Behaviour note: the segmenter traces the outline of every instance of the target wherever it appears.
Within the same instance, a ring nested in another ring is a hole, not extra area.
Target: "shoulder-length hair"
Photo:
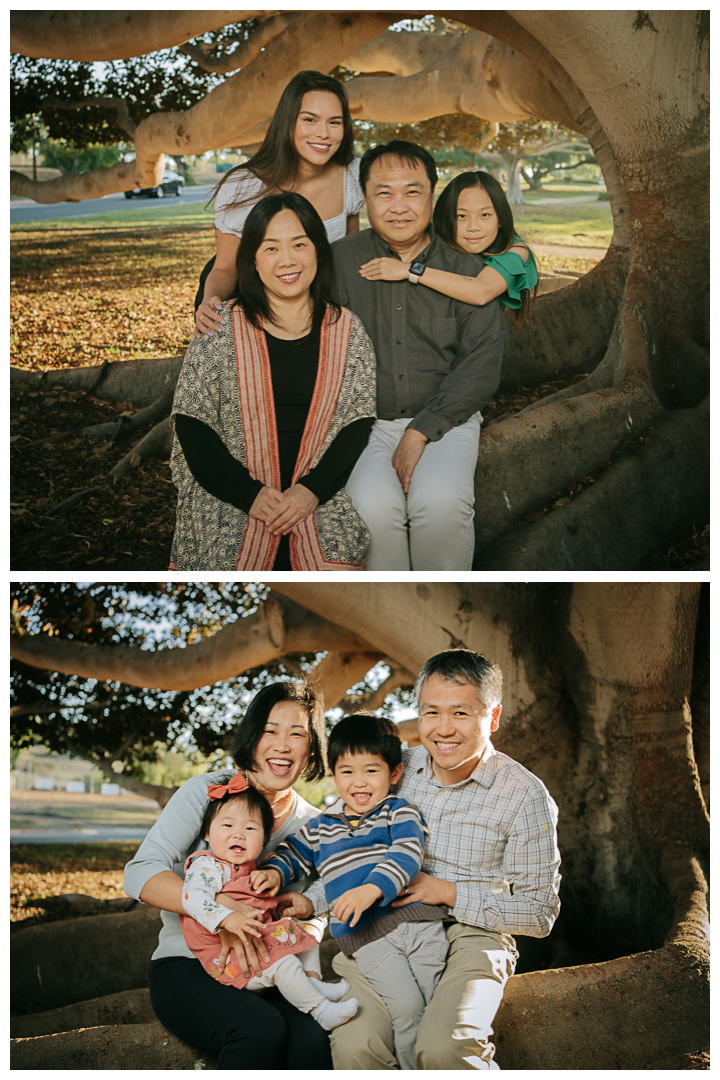
[[[258,329],[262,329],[261,319],[273,324],[274,320],[266,291],[255,266],[255,256],[265,236],[270,222],[274,216],[283,210],[290,209],[297,215],[305,234],[317,251],[317,271],[310,288],[313,311],[312,330],[318,329],[328,308],[333,312],[336,321],[341,311],[332,298],[333,256],[323,222],[312,204],[300,194],[288,192],[265,196],[253,207],[246,220],[236,259],[239,301],[249,322]]]
[[[295,146],[294,134],[297,119],[302,107],[303,98],[306,93],[316,91],[332,93],[339,99],[343,120],[343,139],[331,160],[342,166],[348,166],[353,158],[353,125],[346,93],[342,83],[330,76],[316,71],[302,71],[295,75],[285,87],[260,148],[247,162],[228,171],[213,192],[213,199],[228,180],[243,171],[253,174],[259,178],[268,192],[280,190],[294,182],[298,169],[298,153]],[[234,207],[246,205],[255,196],[242,196],[227,205]]]
[[[433,219],[434,229],[439,236],[452,247],[460,251],[456,239],[457,209],[460,193],[471,187],[478,187],[485,190],[491,201],[498,217],[499,225],[498,235],[493,243],[481,254],[496,255],[502,254],[512,247],[516,233],[512,210],[502,186],[492,175],[483,171],[463,173],[455,177],[447,186],[437,199]],[[516,332],[526,323],[530,321],[537,291],[536,285],[532,290],[523,290],[521,296],[521,307],[514,310]]]
[[[326,773],[326,739],[322,693],[314,685],[304,682],[280,681],[261,689],[251,701],[243,718],[236,730],[231,749],[231,755],[239,770],[253,772],[255,765],[254,756],[257,745],[265,729],[270,713],[275,706],[286,701],[297,703],[306,710],[309,719],[310,749],[308,765],[303,775],[304,780],[312,781],[322,778]]]

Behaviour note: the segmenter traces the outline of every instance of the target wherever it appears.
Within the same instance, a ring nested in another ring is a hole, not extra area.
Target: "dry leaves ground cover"
[[[52,899],[68,893],[79,893],[96,898],[99,902],[123,897],[123,867],[137,852],[138,843],[111,841],[101,844],[31,844],[11,846],[10,859],[11,925],[26,924],[30,918],[35,923],[51,921],[67,917],[70,912],[62,905],[52,903]],[[96,908],[90,905],[80,911],[74,908],[72,916],[97,914],[103,907],[100,902]],[[39,901],[48,901],[47,907]]]

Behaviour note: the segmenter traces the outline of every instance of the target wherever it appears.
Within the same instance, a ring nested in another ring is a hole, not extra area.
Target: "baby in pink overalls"
[[[211,802],[202,822],[210,851],[197,851],[186,860],[182,903],[187,914],[179,917],[187,945],[209,973],[221,983],[256,991],[275,985],[287,1000],[302,1012],[310,1013],[323,1028],[329,1031],[350,1019],[357,1011],[357,1000],[337,1001],[347,992],[348,984],[328,984],[307,976],[303,967],[303,954],[316,944],[315,938],[292,919],[272,920],[277,901],[266,894],[257,894],[253,887],[255,864],[269,838],[273,824],[272,811],[267,799],[238,774],[226,785],[212,785],[207,789]],[[220,927],[236,934],[243,940],[262,937],[270,958],[267,963],[257,954],[262,971],[260,976],[242,976],[233,949],[222,972],[217,964],[220,947],[217,931]],[[254,908],[257,912],[238,912],[217,902],[215,896],[219,891]]]

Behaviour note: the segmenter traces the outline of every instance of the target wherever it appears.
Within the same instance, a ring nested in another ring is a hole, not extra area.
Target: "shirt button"
[[[442,435],[442,431],[438,430],[437,434],[440,438]]]
[[[402,344],[402,341],[398,339],[396,342],[398,345]]]
[[[396,307],[398,311],[402,310],[402,305],[397,305]]]
[[[405,375],[401,374],[397,377],[399,377],[399,379],[403,379]]]
[[[400,412],[402,414],[403,414],[407,411],[405,409],[401,409]]]

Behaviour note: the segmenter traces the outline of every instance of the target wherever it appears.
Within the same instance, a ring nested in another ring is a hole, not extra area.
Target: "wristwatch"
[[[425,271],[426,267],[425,263],[420,261],[416,261],[411,264],[409,270],[409,281],[414,284],[418,283],[419,279]]]

